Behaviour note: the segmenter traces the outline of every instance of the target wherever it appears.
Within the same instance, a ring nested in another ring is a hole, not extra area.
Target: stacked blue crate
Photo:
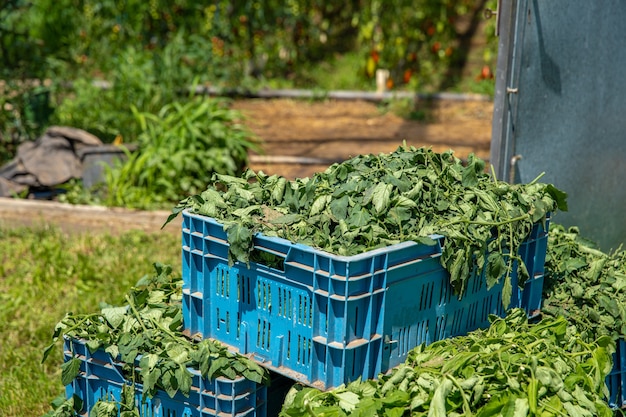
[[[143,388],[141,384],[135,384],[135,402],[141,417],[164,417],[168,416],[191,417],[244,417],[273,417],[280,408],[287,387],[278,380],[272,385],[277,388],[269,388],[263,384],[259,384],[242,377],[232,380],[222,377],[211,379],[202,377],[197,370],[188,368],[192,375],[192,386],[188,397],[178,391],[172,398],[164,390],[158,390],[153,397],[143,396]],[[108,353],[101,349],[91,352],[84,341],[68,338],[64,339],[64,358],[66,362],[74,358],[80,359],[80,368],[78,376],[66,387],[66,398],[76,396],[82,400],[82,413],[87,416],[99,400],[106,400],[120,402],[123,387],[131,384],[131,379],[123,372],[123,363],[111,357]]]
[[[626,340],[623,338],[617,340],[616,351],[613,356],[613,369],[606,379],[607,386],[609,390],[609,403],[611,407],[619,409],[626,407]]]
[[[183,289],[183,319],[186,333],[191,337],[216,339],[238,352],[249,356],[269,369],[311,386],[326,390],[357,379],[371,379],[403,362],[411,348],[488,326],[490,314],[502,316],[505,312],[501,303],[503,280],[487,290],[484,276],[472,275],[461,300],[454,294],[449,282],[449,275],[441,265],[442,237],[434,236],[433,246],[407,242],[349,257],[330,254],[308,246],[258,234],[254,238],[255,249],[276,258],[272,264],[257,262],[229,264],[227,236],[220,223],[211,218],[184,211],[182,231]],[[519,254],[527,265],[531,278],[522,290],[513,292],[511,307],[525,307],[529,314],[540,307],[548,226],[537,224]]]
[[[518,279],[515,265],[512,282],[514,290],[512,297],[512,304],[524,308],[531,319],[539,316],[542,305],[543,297],[542,299],[546,256],[547,252],[550,217],[548,216],[544,224],[540,222],[535,224],[530,234],[520,247],[518,254],[525,264],[529,274],[529,278],[522,290],[518,286]]]

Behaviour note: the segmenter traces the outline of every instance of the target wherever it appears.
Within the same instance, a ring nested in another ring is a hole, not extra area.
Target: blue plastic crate
[[[193,378],[192,386],[188,398],[179,392],[172,398],[164,391],[160,390],[151,398],[142,398],[142,384],[135,384],[135,401],[142,417],[205,417],[214,416],[227,417],[231,416],[268,417],[268,408],[272,413],[281,406],[286,391],[283,384],[277,383],[278,388],[285,392],[268,392],[268,387],[262,384],[258,384],[243,377],[233,380],[221,377],[212,380],[202,377],[198,371],[190,368]],[[66,388],[66,397],[78,396],[84,402],[82,411],[86,416],[99,399],[120,401],[123,386],[131,384],[122,371],[123,364],[115,360],[107,353],[100,349],[92,353],[83,341],[66,338],[64,342],[64,355],[65,361],[78,357],[81,361],[79,375]]]
[[[251,261],[249,267],[239,262],[229,265],[227,236],[221,224],[213,219],[184,211],[182,230],[183,292],[183,322],[188,335],[195,338],[213,338],[250,357],[268,368],[303,383],[325,390],[359,378],[371,379],[405,361],[408,351],[422,343],[429,343],[488,326],[489,314],[504,315],[501,299],[502,282],[487,291],[484,277],[475,275],[469,280],[466,292],[460,301],[449,284],[449,275],[441,265],[441,238],[436,237],[436,245],[430,246],[407,242],[349,257],[330,254],[308,246],[258,234],[254,238],[255,249],[275,256],[278,261],[271,266]],[[526,283],[536,291],[542,282],[542,275],[533,267],[532,276],[537,278]],[[540,265],[539,249],[527,250],[526,257]],[[519,307],[524,295],[515,292],[512,307]],[[541,239],[535,239],[536,247],[541,246]]]
[[[626,340],[623,338],[617,341],[616,347],[616,351],[613,356],[613,369],[607,377],[606,381],[609,392],[609,403],[612,408],[626,408]]]
[[[550,218],[548,215],[545,224],[539,223],[535,224],[530,234],[520,247],[518,254],[523,260],[529,273],[530,278],[525,284],[523,289],[518,289],[518,280],[515,265],[512,277],[512,283],[514,290],[512,296],[512,304],[524,308],[527,312],[530,319],[539,316],[543,301],[542,297],[544,280],[545,262],[547,251]]]

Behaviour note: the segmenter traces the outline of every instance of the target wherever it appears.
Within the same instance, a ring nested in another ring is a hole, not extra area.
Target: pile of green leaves
[[[506,318],[493,318],[489,329],[476,331],[465,336],[448,339],[415,348],[409,355],[406,362],[377,381],[359,381],[327,392],[296,386],[288,394],[280,415],[288,417],[332,415],[337,416],[467,416],[612,416],[613,412],[604,400],[608,394],[604,379],[612,369],[611,356],[614,346],[610,337],[603,337],[594,342],[588,342],[562,317],[546,319],[535,325],[528,323],[526,313],[520,309],[513,309]]]
[[[151,398],[159,388],[172,396],[179,391],[188,396],[192,383],[192,375],[188,368],[198,369],[205,378],[226,377],[232,379],[242,376],[258,383],[268,383],[268,375],[266,370],[254,362],[242,356],[229,352],[226,347],[217,342],[209,340],[194,343],[182,335],[182,278],[173,276],[171,266],[155,263],[155,275],[142,277],[126,296],[127,305],[121,306],[105,305],[97,314],[67,314],[55,327],[52,344],[44,350],[44,361],[62,336],[83,340],[91,352],[101,348],[114,359],[122,362],[129,381],[135,381],[143,384],[143,394]],[[73,358],[62,364],[62,383],[67,386],[79,373],[80,359]]]
[[[451,284],[459,296],[463,294],[467,280],[471,274],[485,272],[489,288],[504,277],[503,303],[509,305],[512,289],[510,277],[515,268],[522,286],[529,274],[517,253],[520,245],[530,233],[534,223],[544,221],[549,213],[567,209],[565,194],[553,186],[536,182],[512,185],[495,179],[485,172],[485,162],[471,155],[466,165],[450,151],[440,154],[426,148],[408,147],[404,145],[390,154],[362,155],[331,166],[325,171],[308,178],[289,181],[282,177],[249,170],[240,177],[214,175],[206,190],[200,194],[183,199],[173,210],[168,222],[184,210],[214,218],[223,223],[228,235],[231,259],[248,263],[255,233],[279,237],[341,255],[352,255],[410,240],[427,244],[433,244],[431,237],[435,233],[445,236],[442,263],[450,273]]]
[[[108,394],[96,401],[88,412],[89,417],[141,417],[141,413],[139,409],[141,405],[137,404],[134,384],[123,384],[118,402],[112,395]],[[76,395],[66,399],[64,395],[61,395],[52,402],[52,409],[46,413],[43,417],[75,417],[81,415],[84,404],[81,398]]]
[[[552,225],[550,233],[546,264],[546,270],[544,286],[544,302],[542,313],[549,316],[563,315],[578,326],[581,331],[590,340],[602,335],[607,335],[616,340],[626,335],[626,251],[618,250],[612,253],[604,253],[592,242],[584,238],[577,227],[566,228],[560,225]]]

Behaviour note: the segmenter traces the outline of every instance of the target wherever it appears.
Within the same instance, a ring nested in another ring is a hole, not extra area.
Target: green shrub
[[[108,85],[98,84],[94,78],[82,78],[75,80],[69,92],[60,91],[59,104],[53,117],[56,124],[77,127],[88,131],[98,136],[105,142],[110,142],[119,135],[132,141],[139,133],[136,122],[131,109],[132,105],[143,111],[151,111],[156,112],[164,103],[173,99],[175,93],[160,84],[154,64],[149,54],[131,46],[126,48],[120,56],[112,58],[116,66],[116,70],[111,72]]]
[[[213,173],[239,175],[247,165],[249,150],[260,151],[256,138],[240,123],[242,116],[236,111],[229,109],[224,101],[197,96],[186,102],[176,101],[166,105],[156,114],[139,111],[133,106],[133,114],[139,127],[138,150],[128,154],[128,161],[106,171],[106,194],[104,201],[106,205],[145,208],[165,205],[186,196],[201,192]]]

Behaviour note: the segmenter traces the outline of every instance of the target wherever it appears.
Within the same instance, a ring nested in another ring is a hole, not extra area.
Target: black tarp
[[[0,197],[10,197],[15,194],[34,189],[52,189],[72,179],[81,178],[83,170],[81,158],[83,153],[90,148],[102,146],[102,142],[99,138],[81,129],[59,126],[52,126],[45,131],[43,135],[34,141],[21,144],[14,159],[0,168]]]

